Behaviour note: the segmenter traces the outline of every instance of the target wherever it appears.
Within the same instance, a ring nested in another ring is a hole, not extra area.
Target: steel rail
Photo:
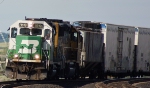
[[[36,87],[36,86],[44,88],[45,87],[52,87],[56,88],[54,87],[61,88],[81,88],[79,87],[84,88],[109,88],[113,87],[118,88],[126,87],[124,88],[137,88],[139,87],[132,85],[138,83],[139,83],[138,86],[140,83],[145,83],[149,81],[150,81],[150,78],[123,78],[121,79],[112,79],[104,80],[92,79],[94,80],[89,79],[85,79],[71,80],[59,79],[61,80],[24,80],[12,81],[0,82],[0,88],[8,88],[17,87],[21,88],[26,87],[24,88],[29,87]],[[141,84],[143,85],[145,84]]]
[[[83,86],[88,85],[89,88],[94,87],[96,82],[102,81],[100,80],[91,80],[87,79],[83,80],[82,79],[76,80],[66,80],[62,79],[60,80],[51,80],[53,81],[45,80],[28,80],[14,81],[0,82],[0,88],[6,88],[21,87],[22,85],[22,88],[25,86],[29,86],[27,87],[32,86],[32,87],[39,86],[37,87],[41,86],[43,88],[46,86],[46,87],[49,86],[47,87],[52,87],[56,88],[54,87],[61,88],[77,88],[81,87],[83,88]]]
[[[124,78],[120,79],[113,79],[105,80],[101,82],[97,82],[95,85],[96,88],[139,88],[136,86],[132,84],[137,84],[137,82],[140,86],[140,83],[145,83],[146,85],[146,82],[150,81],[150,78]]]

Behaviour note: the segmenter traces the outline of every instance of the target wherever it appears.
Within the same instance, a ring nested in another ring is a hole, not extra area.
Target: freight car
[[[116,77],[121,77],[125,76],[130,75],[130,72],[132,72],[134,68],[133,69],[134,65],[134,53],[133,53],[135,46],[135,42],[138,42],[135,39],[135,29],[137,28],[130,26],[119,25],[109,24],[104,24],[106,25],[104,29],[102,30],[104,34],[105,51],[105,71],[108,75],[112,75]]]
[[[101,29],[99,28],[99,32],[94,32],[93,30],[86,28],[76,28],[69,24],[71,23],[61,20],[57,19],[37,18],[27,18],[24,20],[19,20],[10,26],[9,31],[10,32],[9,37],[9,47],[6,60],[6,68],[5,75],[10,78],[17,79],[38,79],[36,80],[48,78],[49,79],[57,79],[61,77],[62,78],[71,79],[69,78],[75,79],[81,77],[89,76],[90,78],[94,78],[100,74],[101,74],[101,71],[97,69],[101,69],[101,64],[102,60],[101,60],[103,44]]]
[[[149,49],[147,49],[149,46],[149,38],[150,38],[149,34],[150,30],[148,28],[144,28],[131,26],[118,25],[106,23],[98,22],[91,22],[81,21],[72,22],[74,26],[82,27],[91,28],[95,31],[100,28],[104,36],[102,40],[103,40],[103,46],[104,44],[102,55],[101,61],[102,59],[101,69],[98,69],[103,73],[100,75],[104,74],[103,77],[107,77],[107,75],[108,75],[116,77],[122,77],[129,76],[134,77],[138,76],[149,75],[150,74],[149,65]],[[98,47],[98,44],[97,45]]]
[[[134,62],[136,69],[135,67],[135,71],[136,71],[138,76],[148,75],[149,77],[150,73],[150,50],[148,49],[150,46],[150,28],[148,28],[138,27],[136,31],[137,33],[136,32],[137,40],[138,40],[136,45],[135,52],[136,56],[135,54],[135,61],[136,59],[135,64]]]

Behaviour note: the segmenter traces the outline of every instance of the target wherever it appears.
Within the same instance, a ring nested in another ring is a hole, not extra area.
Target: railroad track
[[[106,81],[102,80],[88,80],[90,79],[83,80],[79,79],[81,80],[57,80],[51,81],[43,80],[39,81],[35,80],[28,80],[14,81],[0,82],[0,88],[150,88],[150,78],[129,78],[127,79],[116,79],[104,80]]]
[[[95,87],[95,83],[99,81],[97,80],[91,80],[85,79],[87,80],[58,80],[52,81],[40,80],[42,81],[32,80],[28,81],[28,80],[15,81],[1,82],[0,83],[0,88],[93,88]]]
[[[150,88],[150,78],[127,78],[125,79],[119,79],[107,80],[100,82],[95,83],[95,87],[98,88]]]

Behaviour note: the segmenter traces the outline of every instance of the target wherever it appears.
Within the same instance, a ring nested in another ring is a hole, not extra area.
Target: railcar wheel
[[[98,79],[104,79],[105,77],[104,73],[98,73]]]
[[[95,79],[97,75],[97,70],[94,70],[94,69],[90,71],[89,75],[89,79]]]
[[[104,73],[104,71],[98,69],[98,73],[97,71],[98,75],[98,79],[105,79],[105,74],[106,76],[108,75]]]

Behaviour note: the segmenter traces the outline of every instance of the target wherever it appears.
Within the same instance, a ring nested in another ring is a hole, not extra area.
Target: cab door
[[[51,30],[50,29],[46,29],[44,30],[44,34],[43,47],[42,52],[43,58],[48,59],[50,59],[51,54],[50,53],[51,48],[50,48],[52,44],[51,43],[51,39],[50,41],[51,37],[50,39],[51,34]]]
[[[9,38],[10,36],[9,41],[9,49],[16,49],[16,39],[17,33],[17,29],[18,28],[14,27],[10,29],[10,34]]]

